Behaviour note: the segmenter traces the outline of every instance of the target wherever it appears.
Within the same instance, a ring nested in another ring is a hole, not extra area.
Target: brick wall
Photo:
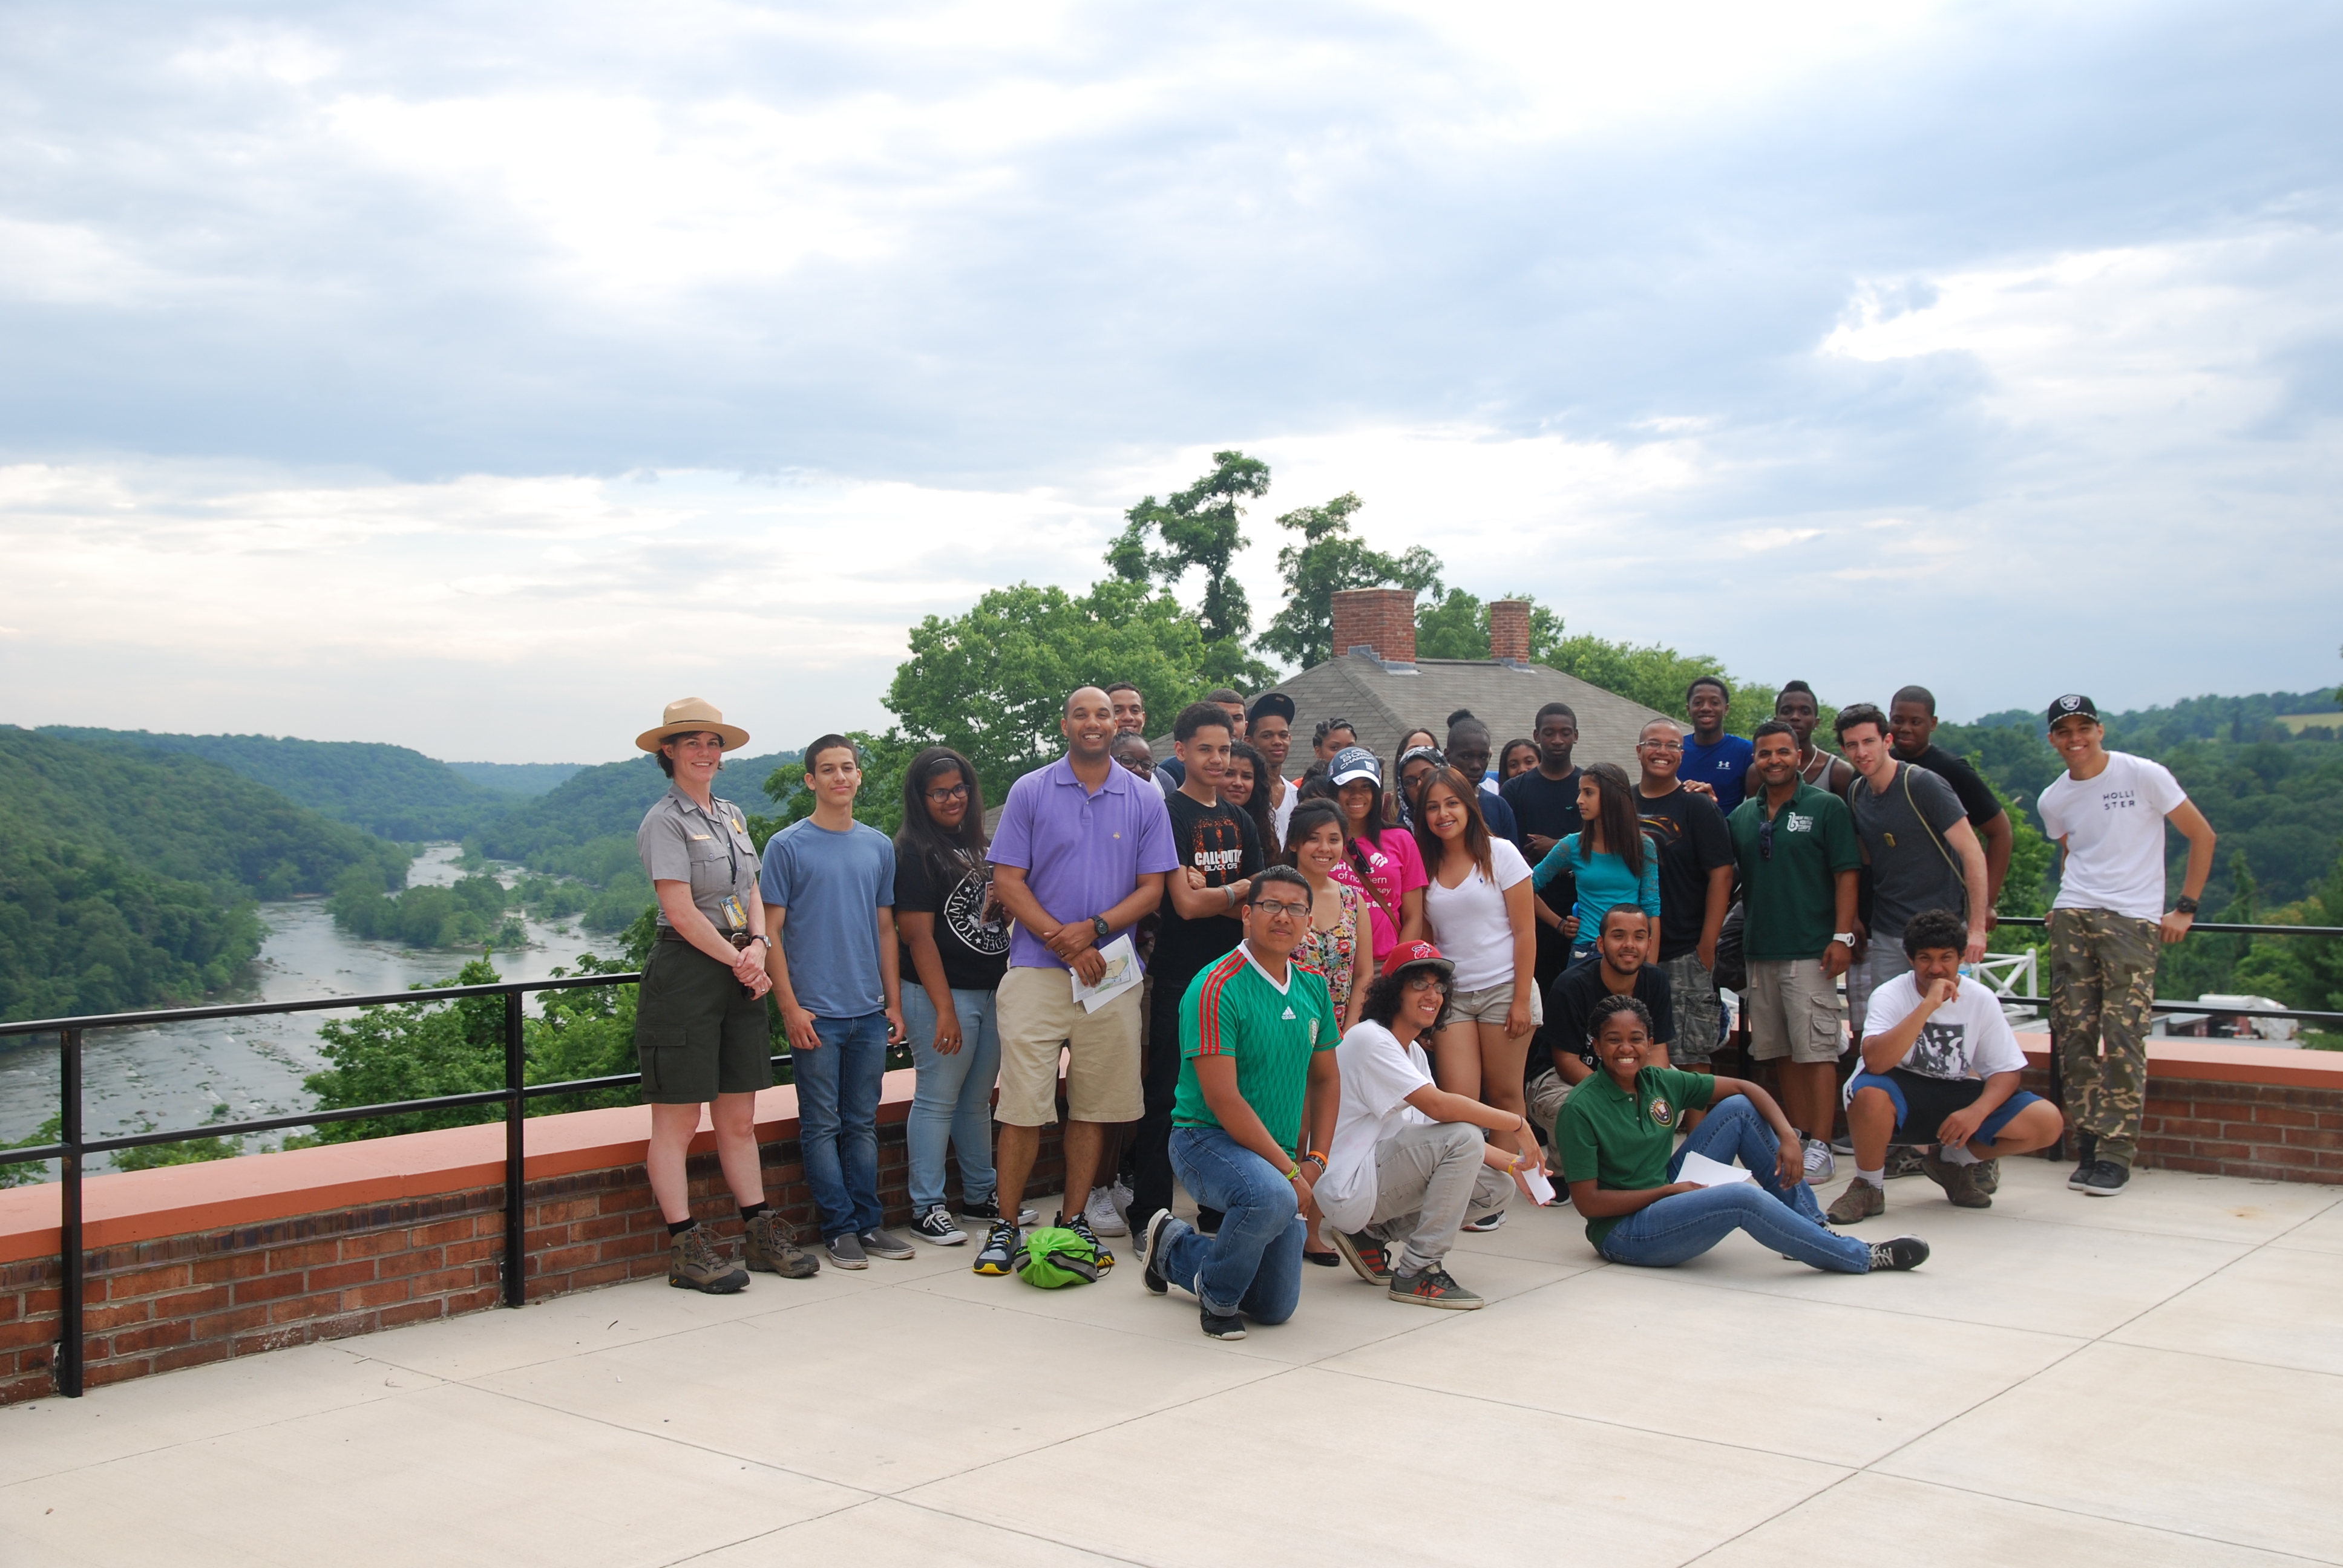
[[[491,1308],[501,1301],[504,1189],[499,1185],[101,1249],[85,1259],[86,1384],[94,1386],[236,1356],[348,1336]],[[639,1162],[531,1181],[527,1189],[525,1270],[530,1301],[664,1273],[668,1240]],[[48,1394],[59,1322],[61,1261],[54,1256],[0,1265],[0,1404]],[[764,1148],[766,1196],[797,1225],[801,1242],[819,1235],[796,1141]],[[737,1247],[740,1225],[713,1155],[689,1162],[693,1209],[719,1237]],[[880,1193],[890,1224],[910,1219],[903,1122],[880,1124]],[[1030,1187],[1052,1191],[1064,1174],[1055,1128],[1049,1129]],[[960,1192],[955,1163],[947,1193]]]
[[[1358,646],[1371,647],[1384,662],[1413,664],[1415,658],[1414,592],[1404,588],[1364,588],[1336,591],[1332,597],[1332,657],[1341,658]]]
[[[1526,601],[1497,600],[1489,605],[1491,658],[1495,660],[1527,663],[1530,654],[1531,634],[1531,607]]]

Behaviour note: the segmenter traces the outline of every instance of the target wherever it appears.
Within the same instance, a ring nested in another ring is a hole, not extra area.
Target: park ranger
[[[645,964],[638,1001],[636,1041],[653,1124],[646,1158],[649,1181],[670,1234],[669,1284],[715,1293],[734,1292],[748,1284],[748,1273],[716,1244],[690,1211],[686,1157],[704,1104],[709,1108],[719,1162],[745,1224],[748,1268],[799,1279],[816,1273],[819,1261],[792,1244],[784,1223],[765,1201],[755,1131],[755,1092],[773,1083],[767,1019],[764,919],[758,889],[759,861],[739,808],[712,794],[723,752],[745,745],[749,736],[696,697],[669,703],[659,725],[637,737],[638,749],[655,755],[673,787],[648,811],[638,831],[639,853],[658,898],[657,940]]]

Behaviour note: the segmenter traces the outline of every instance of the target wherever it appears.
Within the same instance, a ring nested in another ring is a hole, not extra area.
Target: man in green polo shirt
[[[1205,1237],[1164,1209],[1150,1222],[1145,1240],[1145,1285],[1159,1295],[1174,1282],[1199,1297],[1202,1332],[1216,1339],[1242,1339],[1247,1317],[1264,1324],[1282,1323],[1296,1309],[1305,1228],[1319,1217],[1311,1188],[1323,1170],[1339,1110],[1340,1081],[1333,1052],[1340,1032],[1325,980],[1291,960],[1312,921],[1312,892],[1301,872],[1273,866],[1254,877],[1245,910],[1243,942],[1197,975],[1181,1002],[1179,1035],[1182,1058],[1169,1146],[1174,1171],[1200,1204],[1223,1212],[1218,1234]],[[1303,1140],[1305,1097],[1311,1122]]]
[[[1835,982],[1852,960],[1861,850],[1847,807],[1836,795],[1802,781],[1796,730],[1778,718],[1758,725],[1755,732],[1755,769],[1764,789],[1741,802],[1727,819],[1739,869],[1745,910],[1744,945],[1750,983],[1743,993],[1754,1060],[1779,1060],[1782,1105],[1805,1139],[1804,1165],[1807,1182],[1826,1181],[1835,1171],[1829,1144],[1836,1111],[1836,1062],[1844,1046]]]

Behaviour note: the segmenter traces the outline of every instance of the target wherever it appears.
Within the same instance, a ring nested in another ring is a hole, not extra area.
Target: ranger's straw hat
[[[719,736],[724,749],[730,750],[745,745],[750,738],[746,730],[724,722],[720,710],[701,698],[686,698],[669,703],[664,710],[661,723],[639,734],[635,744],[644,752],[657,752],[664,740],[676,734],[711,731]]]

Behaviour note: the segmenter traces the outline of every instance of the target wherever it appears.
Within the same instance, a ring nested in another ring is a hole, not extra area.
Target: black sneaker
[[[1161,1241],[1169,1226],[1179,1221],[1170,1209],[1158,1211],[1147,1224],[1144,1239],[1142,1282],[1147,1291],[1160,1296],[1168,1293],[1169,1282],[1160,1267]]]
[[[2128,1168],[2112,1161],[2101,1159],[2094,1161],[2077,1190],[2090,1196],[2113,1196],[2121,1194],[2128,1184]],[[2070,1179],[2069,1187],[2077,1187],[2077,1182]]]
[[[1101,1243],[1086,1215],[1078,1213],[1070,1220],[1061,1211],[1056,1222],[1062,1227],[1075,1231],[1092,1246],[1097,1255],[1097,1267],[1101,1274],[1107,1272],[1114,1264],[1113,1253]]]
[[[2084,1191],[2087,1189],[2089,1176],[2097,1161],[2096,1135],[2077,1134],[2078,1163],[2068,1178],[2067,1184],[2070,1190]]]
[[[978,1275],[992,1277],[1005,1276],[1012,1271],[1017,1255],[1021,1249],[1021,1240],[1017,1227],[1002,1221],[995,1221],[989,1230],[986,1240],[974,1259],[971,1271]]]
[[[1916,1268],[1928,1258],[1930,1250],[1926,1241],[1913,1235],[1869,1244],[1871,1271],[1907,1271]]]
[[[1217,1340],[1229,1341],[1242,1340],[1246,1337],[1247,1331],[1241,1317],[1235,1315],[1219,1316],[1208,1306],[1200,1306],[1200,1322],[1204,1335]]]
[[[1466,1232],[1480,1233],[1493,1231],[1501,1228],[1504,1221],[1504,1211],[1499,1210],[1488,1214],[1464,1221],[1459,1229]]]
[[[943,1205],[940,1203],[932,1206],[918,1218],[910,1228],[914,1236],[937,1245],[956,1246],[965,1242],[967,1236]]]
[[[964,1214],[990,1224],[1002,1221],[1003,1217],[996,1193],[989,1194],[980,1202],[966,1204],[961,1211]],[[1031,1227],[1038,1223],[1038,1211],[1028,1208],[1021,1208],[1016,1221],[1021,1227]]]

